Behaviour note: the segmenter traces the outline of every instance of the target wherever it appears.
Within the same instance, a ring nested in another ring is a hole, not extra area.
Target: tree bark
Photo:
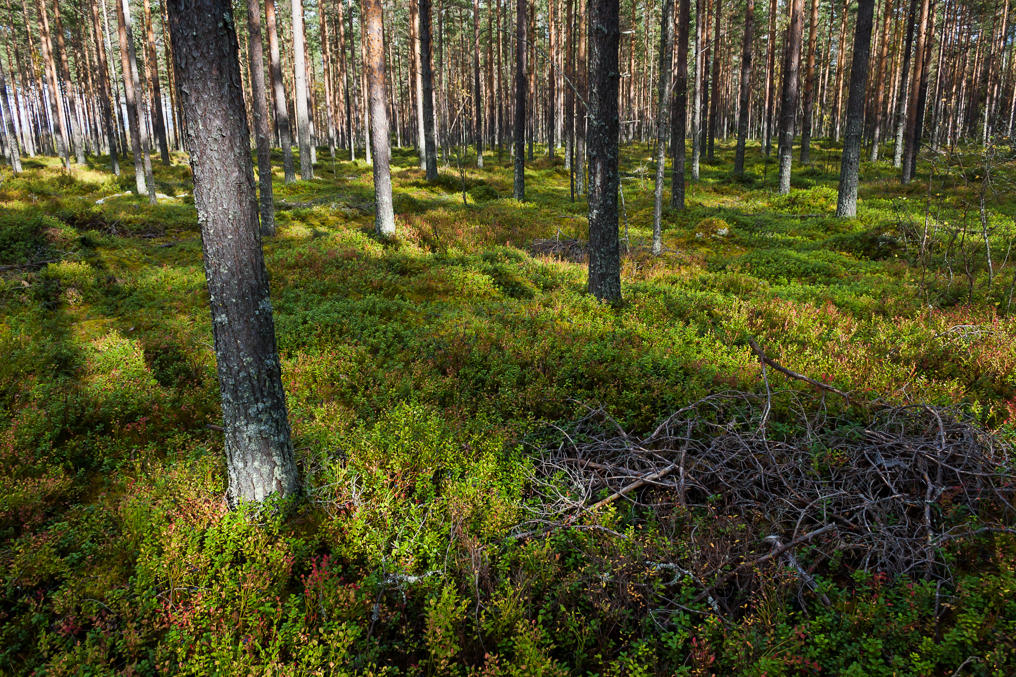
[[[816,87],[816,70],[815,66],[817,42],[817,27],[819,15],[819,0],[812,0],[810,17],[808,51],[804,94],[803,99],[803,109],[800,160],[802,165],[810,165],[810,147],[814,102]]]
[[[618,189],[619,185],[618,162],[619,123],[618,110],[619,74],[619,0],[588,0],[588,11],[590,56],[589,61],[589,131],[588,142],[589,164],[589,291],[599,300],[614,303],[621,302],[619,235],[618,224]]]
[[[900,77],[900,83],[898,88],[896,106],[894,161],[894,166],[898,168],[902,167],[904,135],[906,125],[909,75],[916,17],[919,0],[911,0],[906,21],[907,26]]]
[[[369,87],[373,177],[375,197],[375,231],[380,238],[391,239],[395,234],[390,167],[390,151],[389,126],[385,100],[386,96],[385,57],[381,0],[364,0],[364,29],[366,33],[366,71]]]
[[[425,165],[426,180],[430,182],[436,181],[438,177],[435,127],[433,72],[431,56],[432,49],[431,20],[431,0],[418,0],[421,83],[421,89],[423,97],[422,111],[424,131]]]
[[[859,170],[863,129],[865,96],[868,76],[873,18],[875,0],[859,0],[847,106],[846,130],[842,154],[838,193],[837,216],[841,218],[852,218],[856,216]]]
[[[77,164],[85,164],[85,157],[82,126],[76,114],[78,106],[76,91],[71,79],[63,28],[58,0],[54,0],[53,5],[54,24],[58,50],[60,79],[64,82],[63,90],[66,98],[69,111],[69,126]]]
[[[472,24],[473,36],[473,92],[474,96],[473,139],[476,152],[476,164],[478,168],[483,168],[483,101],[481,91],[480,62],[480,50],[481,52],[479,25],[479,0],[473,0]]]
[[[0,115],[4,120],[3,132],[6,137],[8,157],[14,176],[22,171],[19,142],[8,98],[8,86],[6,73],[1,62],[0,65]]]
[[[671,79],[670,66],[673,60],[673,32],[674,24],[672,14],[673,0],[663,0],[661,12],[661,20],[659,60],[658,94],[656,124],[656,168],[654,198],[652,254],[659,255],[662,249],[662,213],[665,175],[666,141],[668,120],[667,109],[670,102],[670,87]]]
[[[89,0],[92,22],[92,28],[97,60],[97,81],[99,85],[99,107],[102,125],[107,137],[111,170],[117,177],[120,173],[119,159],[118,157],[116,132],[111,111],[112,99],[109,85],[107,56],[103,39],[98,7],[98,0]]]
[[[259,234],[253,174],[231,2],[227,0],[167,0],[175,61],[187,131],[187,143],[194,180],[194,196],[201,230],[221,397],[228,479],[228,503],[233,508],[244,502],[260,502],[272,496],[286,497],[300,491],[290,434],[270,300],[269,285]]]
[[[37,0],[37,7],[39,15],[39,23],[41,34],[40,39],[45,72],[50,96],[50,104],[56,112],[54,118],[57,125],[57,153],[63,160],[65,169],[70,169],[70,144],[68,136],[68,123],[61,97],[51,39],[48,15],[44,0]],[[139,195],[142,191],[143,185],[139,183]]]
[[[125,95],[135,169],[137,194],[141,195],[147,192],[151,204],[156,204],[156,194],[151,165],[147,128],[140,116],[139,99],[141,92],[128,0],[116,0],[117,6],[118,30]]]
[[[270,77],[274,94],[275,110],[275,122],[278,129],[283,158],[284,180],[287,185],[296,181],[292,151],[292,136],[291,127],[282,69],[280,48],[278,38],[275,0],[265,0],[266,31],[269,45],[270,65]]]
[[[162,105],[162,99],[154,31],[149,0],[143,0],[143,6],[147,53],[146,66],[147,75],[152,91],[152,121],[153,133],[159,145],[161,162],[165,165],[171,164]]]
[[[745,23],[742,48],[738,129],[737,146],[736,144],[734,174],[739,177],[744,175],[745,146],[748,133],[748,128],[750,107],[751,73],[752,67],[751,63],[754,35],[754,22],[755,0],[746,0],[746,6]],[[817,0],[813,0],[814,5],[817,6]],[[811,70],[813,71],[813,57]]]
[[[789,194],[791,182],[792,148],[798,100],[798,82],[803,25],[802,0],[790,0],[790,23],[788,27],[787,48],[784,61],[778,153],[779,157],[779,194]]]
[[[920,139],[919,128],[919,117],[923,112],[921,104],[921,94],[922,86],[926,77],[924,73],[925,59],[925,51],[927,39],[930,4],[930,0],[921,0],[920,9],[920,16],[917,26],[917,32],[913,60],[914,64],[910,92],[902,159],[901,178],[903,184],[908,183],[913,178]]]
[[[833,124],[835,141],[839,141],[841,133],[843,76],[845,65],[846,40],[850,0],[844,0],[841,16],[836,66],[836,76],[833,109],[831,117]]]
[[[775,104],[775,55],[777,28],[776,24],[777,12],[777,0],[770,0],[767,61],[767,68],[764,113],[764,134],[763,145],[764,155],[768,157],[771,149],[772,127]]]
[[[300,175],[302,180],[310,180],[314,178],[311,129],[311,122],[309,114],[309,94],[307,77],[306,54],[303,9],[302,0],[291,0],[292,15],[294,81],[295,104],[300,162]]]
[[[271,146],[271,134],[268,115],[267,92],[264,70],[264,61],[259,0],[247,0],[247,18],[250,80],[253,116],[256,140],[259,186],[260,221],[261,233],[264,237],[274,235],[276,228],[275,224],[272,179],[272,169],[270,156]]]
[[[678,210],[685,210],[685,176],[688,68],[688,51],[690,12],[690,0],[678,0],[677,27],[677,68],[671,116],[672,174],[671,207]]]
[[[707,161],[711,163],[715,160],[714,149],[719,101],[721,75],[720,70],[721,61],[720,46],[720,37],[722,6],[722,0],[715,0],[715,17],[711,74],[711,89],[712,93],[708,116]]]
[[[516,85],[515,98],[515,110],[513,124],[514,160],[513,197],[520,201],[525,201],[525,134],[528,87],[527,82],[527,36],[528,24],[526,14],[528,0],[516,0],[517,11],[516,22],[516,43],[515,76]]]

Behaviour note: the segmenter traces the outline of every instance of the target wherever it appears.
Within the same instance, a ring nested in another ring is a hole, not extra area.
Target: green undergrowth
[[[440,182],[427,184],[411,149],[392,152],[397,241],[374,239],[371,167],[320,155],[315,180],[287,185],[275,175],[278,234],[264,241],[290,417],[307,496],[288,513],[227,513],[216,380],[199,236],[186,163],[156,167],[159,204],[129,194],[131,176],[112,178],[99,158],[64,175],[54,159],[27,159],[25,173],[0,185],[0,572],[0,673],[635,675],[886,675],[1009,674],[1016,670],[1016,576],[1013,539],[989,534],[966,551],[946,584],[844,571],[818,575],[827,606],[774,567],[760,593],[732,616],[717,619],[696,590],[652,566],[689,548],[666,517],[636,526],[620,505],[588,519],[628,538],[595,529],[562,529],[521,539],[514,536],[542,500],[532,494],[532,435],[602,405],[626,430],[647,431],[678,407],[724,389],[762,391],[761,371],[744,338],[751,335],[781,364],[869,399],[956,406],[984,426],[1010,438],[1016,409],[1016,325],[1007,302],[1015,265],[1007,254],[1016,206],[1004,191],[988,195],[986,216],[995,257],[990,285],[981,228],[977,177],[951,180],[948,165],[923,163],[917,181],[901,188],[890,164],[864,165],[858,219],[834,219],[839,152],[819,145],[810,167],[796,168],[790,196],[775,195],[775,164],[751,146],[747,178],[731,177],[732,147],[725,144],[688,190],[686,211],[665,210],[663,256],[651,257],[652,182],[648,147],[632,146],[621,154],[629,253],[623,260],[624,306],[602,307],[585,293],[585,266],[528,253],[535,238],[586,239],[585,201],[571,201],[564,162],[541,157],[527,168],[527,203],[511,199],[510,156],[487,152],[484,170],[442,166]],[[994,181],[1004,186],[1016,173],[1011,164],[997,164]]]

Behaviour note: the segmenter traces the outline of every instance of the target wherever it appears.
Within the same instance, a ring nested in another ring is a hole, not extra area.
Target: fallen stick
[[[851,403],[852,399],[849,394],[834,387],[809,377],[786,368],[776,362],[766,354],[759,344],[749,336],[747,340],[749,345],[763,363],[784,374],[792,378],[806,382],[819,388],[837,394]]]
[[[638,488],[663,477],[679,467],[679,463],[674,463],[661,470],[643,477],[635,482],[626,486],[613,494],[590,506],[589,511],[593,511],[618,499],[630,492]]]

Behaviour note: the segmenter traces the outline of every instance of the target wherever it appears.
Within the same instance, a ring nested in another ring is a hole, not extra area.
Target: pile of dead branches
[[[745,588],[742,580],[768,564],[795,571],[801,582],[815,589],[812,573],[831,560],[850,569],[941,578],[951,576],[945,550],[980,534],[996,532],[1016,533],[1013,494],[1016,490],[1016,449],[952,411],[928,406],[850,405],[832,414],[824,392],[769,391],[764,395],[733,391],[709,396],[673,413],[647,435],[631,434],[600,408],[570,426],[553,430],[540,446],[532,519],[518,531],[531,534],[574,525],[620,534],[599,524],[598,510],[611,503],[627,502],[633,506],[624,519],[661,521],[672,517],[687,533],[677,535],[688,551],[666,566],[698,584],[704,600],[729,587]]]
[[[587,244],[581,240],[564,238],[550,238],[548,239],[535,239],[528,249],[530,254],[534,256],[545,256],[571,262],[580,263],[586,260],[588,249]]]

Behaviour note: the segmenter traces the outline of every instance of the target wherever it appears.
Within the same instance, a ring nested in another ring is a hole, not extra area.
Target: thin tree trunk
[[[37,0],[37,5],[41,33],[40,40],[42,47],[42,54],[47,83],[49,87],[50,103],[52,107],[56,111],[55,120],[57,124],[57,152],[63,160],[65,168],[69,170],[70,166],[70,144],[68,136],[68,123],[60,94],[56,66],[54,58],[47,11],[43,0]]]
[[[842,98],[845,64],[846,39],[850,0],[844,0],[841,16],[836,66],[836,76],[832,119],[834,131],[834,140],[839,141],[841,136],[842,104]]]
[[[745,23],[742,48],[740,90],[737,145],[736,144],[734,172],[736,176],[743,176],[744,172],[745,148],[749,124],[751,77],[752,68],[751,64],[754,34],[754,22],[755,0],[746,0]],[[812,1],[817,5],[817,0]]]
[[[707,161],[711,163],[715,160],[714,149],[719,101],[721,75],[720,70],[721,61],[720,44],[720,37],[722,6],[722,0],[715,0],[715,23],[714,27],[711,82],[712,95],[710,101],[708,120]]]
[[[310,180],[314,178],[311,123],[309,107],[309,94],[307,72],[303,9],[302,0],[291,0],[292,16],[295,109],[296,113],[300,164],[300,175],[302,180]]]
[[[802,123],[800,160],[802,165],[810,165],[810,145],[812,129],[812,122],[816,85],[816,70],[815,66],[817,41],[817,29],[819,14],[819,0],[812,0],[810,17],[807,66],[806,71]]]
[[[864,108],[870,53],[874,6],[876,0],[859,0],[854,43],[847,109],[846,130],[842,155],[838,192],[837,216],[841,218],[852,218],[856,216],[860,158],[863,129]]]
[[[112,98],[110,92],[109,84],[107,56],[104,42],[102,38],[102,31],[98,8],[98,0],[89,0],[92,22],[93,35],[98,63],[99,105],[103,128],[107,136],[111,170],[118,177],[120,173],[116,134],[111,111]]]
[[[171,164],[166,133],[166,127],[163,113],[161,89],[159,77],[157,55],[155,44],[155,38],[149,0],[143,0],[143,6],[147,52],[146,64],[147,76],[151,86],[152,94],[152,123],[154,135],[159,144],[161,161],[165,165]]]
[[[74,85],[71,80],[62,22],[58,0],[54,0],[53,7],[54,26],[57,40],[60,78],[64,84],[63,90],[69,111],[70,131],[77,164],[85,164],[85,158],[82,126],[76,115],[77,107],[77,96]]]
[[[884,97],[887,86],[885,74],[888,72],[886,68],[890,38],[889,26],[893,7],[893,0],[886,0],[885,13],[883,20],[879,60],[876,72],[880,79],[877,85],[877,92],[872,130],[872,142],[870,162],[877,162],[879,158],[881,135],[881,130],[884,114],[885,99]]]
[[[187,143],[194,180],[194,196],[200,222],[222,406],[230,508],[245,502],[261,502],[272,496],[285,497],[299,492],[299,482],[290,433],[270,299],[269,283],[260,241],[254,183],[231,2],[227,0],[168,0],[171,33],[187,132]]]
[[[151,165],[147,127],[141,118],[139,102],[141,91],[128,0],[117,0],[118,35],[119,39],[124,86],[136,178],[136,187],[138,195],[148,193],[150,204],[156,204],[156,194]]]
[[[904,135],[906,121],[908,84],[915,24],[917,14],[918,0],[911,0],[908,14],[905,20],[907,26],[900,80],[897,95],[896,110],[894,160],[894,166],[898,168],[902,167]]]
[[[270,67],[270,77],[274,94],[275,110],[275,121],[278,128],[283,159],[284,179],[285,183],[290,184],[296,181],[292,151],[292,135],[281,62],[280,48],[278,38],[275,0],[265,0],[266,31],[269,45]]]
[[[9,93],[6,73],[1,62],[0,65],[0,114],[5,122],[3,129],[7,144],[8,158],[14,175],[19,174],[22,170],[18,137],[14,122],[14,117],[11,110],[8,97]]]
[[[914,64],[910,93],[903,152],[901,177],[902,183],[906,184],[913,178],[920,140],[919,127],[919,116],[923,113],[921,103],[921,92],[923,81],[927,78],[924,71],[930,4],[930,0],[921,0],[920,11],[920,17],[917,27],[916,41],[913,60]]]
[[[480,62],[480,50],[481,52],[479,25],[479,0],[473,0],[472,26],[473,32],[473,89],[474,97],[473,140],[476,151],[476,164],[478,168],[483,168],[483,101],[481,91]]]
[[[678,210],[685,210],[685,168],[686,146],[687,103],[689,26],[690,20],[690,0],[678,0],[677,27],[677,68],[671,116],[672,174],[671,207]]]
[[[775,104],[775,67],[777,24],[776,26],[777,10],[777,0],[770,0],[767,63],[764,114],[764,136],[763,145],[764,155],[768,157],[771,149],[772,127]]]
[[[658,95],[656,122],[656,168],[654,198],[652,254],[659,255],[662,249],[662,215],[666,152],[667,118],[667,111],[670,101],[670,85],[671,81],[670,66],[673,60],[673,19],[672,14],[673,0],[663,0],[661,12]]]
[[[271,133],[268,114],[267,93],[264,70],[264,61],[259,0],[247,0],[247,18],[250,80],[253,116],[256,140],[259,184],[260,220],[261,234],[265,236],[275,235],[275,225],[271,158]]]
[[[779,141],[778,151],[779,159],[779,194],[789,194],[791,182],[792,148],[798,100],[798,82],[803,25],[802,0],[790,0],[790,23],[788,27],[787,49],[784,60]]]

